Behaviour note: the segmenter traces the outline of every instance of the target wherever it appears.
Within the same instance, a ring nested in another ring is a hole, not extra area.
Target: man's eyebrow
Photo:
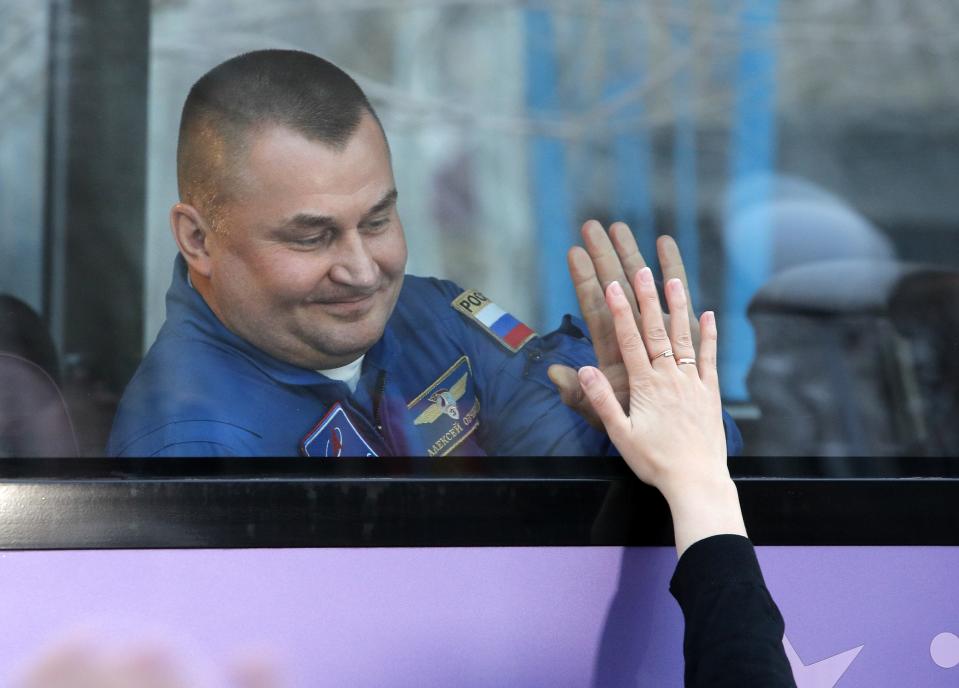
[[[394,188],[389,191],[375,204],[367,212],[364,217],[367,218],[377,215],[387,210],[396,203],[398,195],[398,191]]]
[[[322,229],[336,226],[336,220],[329,216],[317,215],[306,213],[300,213],[278,224],[277,231],[301,229]]]
[[[318,229],[335,228],[339,225],[333,217],[306,213],[300,213],[281,222],[276,229],[280,232],[299,229]],[[364,214],[365,220],[387,210],[395,203],[398,196],[398,191],[394,188],[389,191]]]

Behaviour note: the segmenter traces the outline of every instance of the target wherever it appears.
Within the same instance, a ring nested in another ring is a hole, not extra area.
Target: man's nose
[[[338,244],[334,264],[330,270],[330,278],[339,283],[362,288],[373,288],[377,285],[379,276],[379,268],[362,237],[359,232],[346,232]]]

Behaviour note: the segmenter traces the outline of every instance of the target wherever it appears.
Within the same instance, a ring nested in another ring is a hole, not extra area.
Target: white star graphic
[[[833,688],[862,649],[863,645],[857,647],[827,658],[807,666],[802,662],[789,640],[784,635],[783,642],[787,658],[791,666],[797,686],[797,688]]]

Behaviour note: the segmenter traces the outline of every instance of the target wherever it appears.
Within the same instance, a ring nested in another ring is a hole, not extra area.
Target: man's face
[[[381,336],[401,289],[407,253],[403,230],[396,209],[396,191],[387,147],[379,125],[366,113],[344,150],[337,151],[277,125],[252,134],[247,159],[240,165],[240,186],[221,210],[219,228],[206,239],[211,264],[208,288],[200,290],[221,321],[232,331],[276,358],[307,368],[326,369],[346,365],[367,351]]]

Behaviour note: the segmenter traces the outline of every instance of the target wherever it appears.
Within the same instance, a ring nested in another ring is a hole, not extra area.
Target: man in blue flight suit
[[[448,281],[404,275],[407,253],[386,137],[372,108],[355,81],[329,62],[303,52],[271,50],[240,55],[214,68],[194,85],[183,108],[177,155],[180,201],[171,209],[171,225],[179,250],[167,299],[167,320],[124,394],[107,447],[108,454],[130,456],[231,455],[369,456],[374,455],[574,455],[607,453],[612,449],[575,378],[577,367],[598,362],[625,399],[625,372],[601,294],[605,284],[643,264],[626,226],[612,227],[609,238],[597,222],[583,226],[587,248],[570,251],[570,267],[587,325],[567,316],[557,331],[541,337],[476,290],[465,290]],[[683,271],[674,243],[659,244],[665,274]],[[739,432],[726,418],[730,454],[739,450]]]

